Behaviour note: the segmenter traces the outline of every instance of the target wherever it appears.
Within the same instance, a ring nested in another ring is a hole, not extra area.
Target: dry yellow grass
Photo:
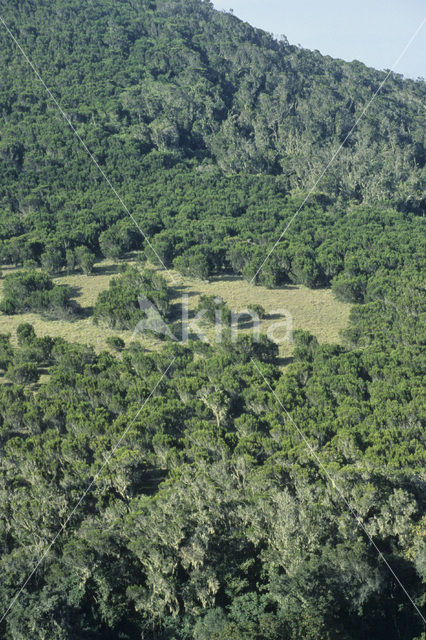
[[[49,335],[53,337],[61,337],[71,342],[77,342],[93,346],[98,353],[103,350],[109,350],[106,341],[109,336],[118,335],[128,344],[132,340],[133,331],[118,331],[94,325],[90,316],[77,319],[71,322],[61,320],[55,321],[42,318],[39,314],[29,313],[13,315],[6,315],[0,312],[0,333],[11,333],[11,343],[16,345],[16,329],[20,323],[27,322],[32,324],[38,336]],[[92,309],[100,292],[108,288],[110,280],[117,272],[117,265],[110,261],[104,260],[96,265],[93,275],[87,276],[80,274],[62,276],[54,279],[57,284],[66,284],[72,287],[75,292],[75,298],[79,305],[88,312]],[[145,347],[151,349],[158,348],[160,342],[147,337],[143,342]],[[12,268],[3,268],[3,276],[18,270]],[[2,281],[0,281],[0,295],[2,287]]]
[[[197,306],[200,295],[220,296],[227,304],[231,310],[238,312],[244,310],[250,305],[257,304],[261,305],[270,316],[260,322],[260,332],[267,333],[271,326],[277,323],[282,324],[282,328],[274,330],[274,334],[278,337],[285,337],[287,333],[286,311],[292,318],[293,330],[300,329],[308,330],[317,337],[320,343],[340,341],[339,331],[347,326],[351,305],[337,301],[331,291],[327,289],[312,290],[302,286],[291,286],[284,288],[271,290],[261,287],[252,285],[236,276],[228,276],[208,283],[179,277],[182,284],[178,289],[183,293],[189,294],[189,306],[192,310]],[[292,345],[286,340],[280,347],[280,357],[289,357],[292,352]],[[251,328],[243,331],[251,332]]]
[[[221,296],[232,310],[238,312],[246,309],[249,304],[261,304],[270,316],[261,321],[260,331],[266,334],[273,324],[284,323],[281,329],[275,331],[276,336],[285,336],[287,331],[283,312],[290,314],[292,318],[293,329],[305,329],[314,334],[320,342],[339,342],[339,330],[347,326],[351,305],[337,301],[330,290],[313,290],[300,286],[294,286],[272,290],[261,287],[255,287],[235,276],[228,276],[208,282],[184,278],[173,272],[179,284],[175,286],[177,295],[174,303],[180,305],[180,295],[188,294],[188,305],[191,311],[197,306],[200,295]],[[112,330],[94,325],[90,316],[70,322],[45,320],[37,314],[22,314],[10,316],[0,313],[0,333],[12,333],[12,341],[15,342],[16,328],[21,322],[29,322],[34,325],[37,335],[42,336],[47,335],[62,337],[68,340],[92,345],[98,352],[107,348],[106,339],[113,335],[119,335],[128,346],[132,338],[132,332]],[[110,280],[117,272],[117,265],[105,259],[96,265],[94,275],[88,276],[79,274],[55,278],[56,283],[67,284],[75,290],[75,299],[89,314],[100,292],[108,288]],[[151,338],[141,338],[142,342],[147,349],[156,349],[162,343]],[[280,345],[280,356],[284,358],[291,355],[292,345],[287,341]],[[215,331],[210,329],[207,333],[208,337],[213,337]],[[5,276],[14,269],[4,269]],[[250,333],[252,328],[242,330]]]

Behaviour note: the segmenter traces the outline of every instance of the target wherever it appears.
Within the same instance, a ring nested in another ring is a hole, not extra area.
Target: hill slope
[[[164,342],[162,351],[147,352],[140,342],[109,341],[109,353],[35,332],[20,312],[76,313],[71,288],[57,286],[38,266],[54,275],[66,272],[75,287],[77,267],[90,274],[97,252],[116,260],[143,246],[142,263],[151,252],[4,30],[0,29],[0,160],[0,262],[26,267],[3,278],[1,309],[14,314],[16,336],[0,334],[0,517],[0,636],[6,640],[367,640],[420,640],[426,577],[424,335],[424,245],[422,207],[424,85],[392,75],[320,187],[302,209],[260,274],[255,275],[271,244],[303,203],[304,195],[375,92],[384,75],[356,63],[347,64],[281,43],[201,1],[93,0],[0,0],[2,13],[165,262],[187,276],[217,280],[205,285],[207,294],[222,293],[230,269],[271,288],[299,282],[312,287],[331,284],[336,297],[354,302],[342,345],[321,343],[306,331],[294,331],[294,355],[284,374],[277,366],[277,346],[265,338],[224,339],[214,344]],[[159,272],[126,269],[95,302],[93,277],[85,293],[96,317],[132,329],[139,316],[138,292],[171,314],[172,292]],[[232,305],[248,290],[258,304],[265,292],[239,283]],[[211,316],[221,304],[205,298]]]
[[[257,281],[272,286],[290,281],[310,286],[327,285],[344,270],[344,262],[351,260],[351,274],[363,280],[346,288],[345,300],[364,300],[367,275],[384,266],[382,249],[367,268],[354,268],[353,247],[366,243],[347,236],[367,233],[367,252],[381,244],[393,247],[395,232],[390,227],[397,223],[398,254],[415,255],[420,233],[415,216],[423,210],[425,169],[424,110],[425,84],[391,75],[350,137],[345,139],[386,75],[357,63],[346,63],[281,42],[200,0],[116,1],[111,0],[34,2],[20,1],[2,3],[2,15],[69,116],[76,129],[105,170],[164,263],[180,269],[186,275],[203,277],[230,268],[251,280],[271,244],[302,202],[302,198],[341,144],[345,145],[292,228],[293,246],[284,241]],[[78,141],[4,28],[0,32],[0,63],[4,71],[0,87],[0,258],[3,263],[41,262],[42,253],[55,254],[59,265],[66,263],[66,252],[84,244],[96,253],[115,258],[144,245],[143,239]],[[356,256],[359,266],[371,261],[371,256]],[[231,254],[236,237],[245,243]]]
[[[226,173],[241,172],[282,174],[288,187],[306,187],[313,175],[318,174],[333,151],[341,144],[386,75],[356,62],[346,63],[280,42],[227,14],[215,11],[209,2],[198,0],[165,0],[70,2],[36,2],[5,2],[1,9],[5,20],[71,118],[74,125],[117,182],[141,178],[140,159],[152,149],[170,153],[177,159],[193,157],[216,164]],[[360,200],[376,200],[391,197],[415,207],[421,194],[419,179],[425,162],[423,116],[425,85],[392,74],[349,140],[326,179],[327,190]],[[32,187],[43,185],[55,172],[58,185],[67,177],[80,183],[94,180],[93,172],[76,151],[74,142],[58,118],[54,107],[15,46],[2,28],[0,62],[6,72],[2,79],[0,102],[2,121],[2,175]]]

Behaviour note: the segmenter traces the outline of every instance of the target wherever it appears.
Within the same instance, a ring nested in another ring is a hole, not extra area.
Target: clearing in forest
[[[281,324],[281,328],[276,327],[274,333],[277,337],[287,335],[285,312],[291,316],[293,328],[307,330],[316,336],[320,342],[340,342],[339,331],[347,326],[351,304],[337,301],[330,289],[320,289],[312,290],[302,286],[293,285],[271,290],[258,286],[254,286],[237,276],[223,276],[207,282],[185,278],[173,271],[178,283],[173,286],[177,294],[174,300],[178,320],[179,319],[182,296],[187,296],[189,315],[191,317],[201,295],[220,296],[232,311],[239,312],[254,304],[262,306],[268,315],[260,322],[260,332],[266,334],[272,325]],[[16,327],[23,322],[33,323],[37,336],[48,335],[62,337],[67,340],[91,345],[99,352],[107,347],[106,338],[118,334],[128,345],[132,339],[133,331],[119,331],[92,324],[92,311],[100,292],[108,288],[110,280],[119,272],[119,265],[109,260],[104,260],[96,264],[93,274],[89,276],[79,274],[71,275],[64,275],[54,279],[57,284],[66,284],[72,287],[75,299],[82,308],[84,313],[73,321],[54,321],[42,318],[39,314],[31,313],[12,315],[0,314],[0,333],[11,333],[12,342],[16,343]],[[148,350],[156,349],[164,343],[152,337],[137,337]],[[292,345],[287,341],[280,345],[280,355],[283,359],[292,355]],[[252,332],[250,322],[242,323],[241,332]],[[16,270],[3,268],[3,276]],[[208,337],[213,337],[214,329],[206,329]],[[0,280],[0,295],[2,284]]]

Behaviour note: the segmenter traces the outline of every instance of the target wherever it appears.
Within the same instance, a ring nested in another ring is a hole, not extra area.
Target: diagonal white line
[[[281,402],[275,391],[271,386],[258,366],[256,362],[252,359],[254,365],[260,374],[282,409],[297,431],[305,443],[311,454],[314,458],[318,465],[346,505],[349,511],[356,521],[357,525],[361,527],[379,556],[393,576],[417,612],[424,623],[426,624],[426,619],[418,607],[413,600],[405,587],[368,532],[359,513],[353,508],[326,468],[303,432],[296,423]]]
[[[118,200],[121,205],[143,237],[163,268],[165,269],[173,283],[176,283],[176,280],[164,263],[129,209],[111,182],[109,178],[89,149],[73,125],[70,119],[46,84],[36,68],[22,47],[1,16],[0,21],[9,35],[40,82],[68,125],[83,147],[92,162],[96,167]]]
[[[291,226],[310,197],[334,161],[341,151],[347,141],[357,127],[359,123],[379,93],[390,76],[422,29],[426,21],[425,17],[398,57],[373,95],[364,108],[362,112],[349,132],[343,141],[311,188],[300,206],[290,220],[269,252],[250,282],[253,283],[260,272],[272,254],[283,237]]]
[[[134,417],[110,452],[99,470],[95,475],[89,485],[75,505],[71,512],[64,523],[51,541],[43,554],[10,602],[9,606],[0,619],[0,625],[7,616],[24,589],[46,557],[49,552],[72,518],[78,508],[91,489],[103,470],[109,463],[115,452],[130,429],[166,375],[176,358],[175,356],[165,370],[137,412]]]

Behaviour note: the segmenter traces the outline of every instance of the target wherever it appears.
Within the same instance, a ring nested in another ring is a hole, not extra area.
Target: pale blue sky
[[[426,2],[422,0],[357,0],[357,2],[345,2],[345,0],[211,0],[217,9],[233,9],[235,15],[255,26],[277,35],[285,34],[291,44],[300,44],[307,49],[317,49],[324,54],[350,61],[356,59],[378,69],[391,68],[409,40],[426,15]],[[411,78],[426,77],[426,23],[423,28],[395,70]]]

